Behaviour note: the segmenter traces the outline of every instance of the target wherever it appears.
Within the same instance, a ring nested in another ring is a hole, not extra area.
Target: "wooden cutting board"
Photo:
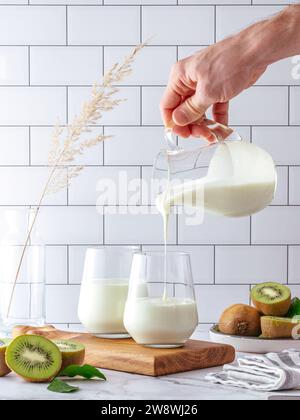
[[[23,334],[35,334],[42,335],[50,339],[67,339],[79,342],[85,345],[86,349],[85,363],[92,365],[96,367],[109,369],[152,376],[157,376],[181,372],[218,366],[233,362],[235,358],[235,351],[233,347],[226,345],[194,340],[188,340],[184,347],[173,349],[155,349],[138,345],[131,339],[101,339],[86,333],[68,332],[55,329],[53,326],[46,326],[41,328],[23,327],[16,327],[13,332],[13,336],[17,336]]]

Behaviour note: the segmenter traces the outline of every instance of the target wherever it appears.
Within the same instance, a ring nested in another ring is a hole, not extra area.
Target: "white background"
[[[45,165],[52,125],[58,120],[63,124],[69,122],[89,93],[90,87],[112,63],[120,59],[136,44],[152,36],[151,46],[146,47],[137,60],[133,73],[120,92],[127,100],[119,109],[105,116],[102,121],[105,133],[115,137],[85,156],[82,163],[87,166],[85,174],[76,180],[68,191],[61,192],[47,201],[40,220],[41,231],[46,243],[50,245],[47,262],[47,322],[71,326],[79,322],[76,313],[84,252],[87,245],[116,244],[141,244],[148,250],[162,245],[162,228],[159,216],[98,216],[94,207],[96,200],[96,182],[99,177],[116,176],[119,170],[127,170],[129,177],[149,177],[154,157],[163,144],[163,133],[158,105],[172,63],[224,37],[261,18],[271,16],[289,3],[282,0],[107,0],[98,0],[0,0],[0,205],[34,205],[47,170]],[[248,303],[250,285],[264,281],[276,281],[290,284],[294,294],[300,294],[300,80],[293,80],[291,58],[271,66],[255,86],[232,101],[230,121],[245,138],[263,147],[272,154],[278,166],[279,183],[276,198],[271,206],[253,217],[234,220],[207,216],[203,225],[195,228],[185,226],[181,218],[171,220],[170,235],[172,246],[191,252],[201,323],[208,325],[217,320],[221,311],[228,305],[239,302]]]

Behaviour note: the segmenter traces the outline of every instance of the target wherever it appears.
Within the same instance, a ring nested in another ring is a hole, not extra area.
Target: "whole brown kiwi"
[[[226,309],[221,316],[219,323],[219,328],[220,332],[231,335],[242,336],[259,336],[261,333],[261,327],[260,316],[259,312],[255,308],[248,305],[240,304],[236,304]]]
[[[0,377],[4,376],[11,372],[10,368],[7,365],[5,361],[5,354],[8,343],[9,345],[10,340],[8,339],[0,339]]]

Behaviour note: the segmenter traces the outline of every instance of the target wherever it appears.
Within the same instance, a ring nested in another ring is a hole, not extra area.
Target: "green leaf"
[[[80,376],[86,379],[99,378],[103,380],[107,380],[104,374],[94,367],[89,365],[82,365],[84,366],[76,365],[70,365],[60,372],[59,376],[64,376],[71,377]]]
[[[75,387],[71,386],[65,382],[59,379],[55,378],[56,379],[53,379],[47,388],[50,391],[60,393],[70,393],[75,392],[79,390],[79,387]]]

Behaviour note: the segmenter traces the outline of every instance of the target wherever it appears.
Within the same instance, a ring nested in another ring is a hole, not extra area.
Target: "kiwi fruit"
[[[62,356],[58,347],[51,341],[42,336],[32,335],[21,335],[12,340],[8,346],[5,353],[5,359],[6,363],[10,369],[27,381],[32,382],[48,382],[58,374],[61,369],[62,361]]]
[[[261,319],[262,338],[292,338],[292,334],[295,327],[299,324],[299,329],[295,332],[300,333],[300,320],[288,318],[275,317],[269,316],[263,316]]]
[[[11,372],[5,361],[5,354],[7,346],[11,340],[10,339],[6,339],[0,338],[0,377],[2,377],[6,375]]]
[[[231,306],[225,310],[221,316],[219,323],[219,330],[223,333],[231,335],[246,336],[259,336],[261,332],[260,315],[258,311],[254,308],[250,306],[241,304]]]
[[[70,365],[76,364],[77,365],[82,365],[84,360],[85,354],[85,346],[80,343],[68,340],[53,340],[53,341],[57,347],[58,347],[62,354],[62,363],[61,370]]]
[[[290,308],[291,304],[291,292],[288,287],[278,283],[273,283],[263,283],[256,286],[251,290],[251,298],[254,305],[262,315],[271,316],[281,317],[285,316],[288,312]]]

